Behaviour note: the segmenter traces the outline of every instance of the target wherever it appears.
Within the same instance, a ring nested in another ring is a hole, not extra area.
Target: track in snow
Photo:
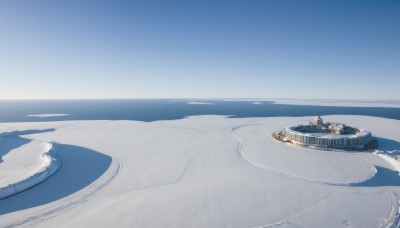
[[[31,226],[54,217],[72,209],[88,200],[94,195],[109,184],[116,177],[120,171],[122,167],[121,163],[119,159],[113,158],[109,168],[103,175],[89,186],[74,194],[58,201],[54,202],[54,205],[47,208],[41,211],[31,214],[27,216],[23,216],[23,218],[17,219],[11,223],[2,225],[4,227],[8,228],[24,226]]]
[[[245,143],[236,133],[237,130],[243,127],[250,126],[248,125],[242,125],[232,129],[232,133],[239,143],[238,152],[241,157],[252,165],[270,172],[280,175],[298,180],[310,182],[314,183],[330,185],[335,186],[347,186],[351,187],[360,183],[366,181],[366,180],[356,183],[338,183],[320,180],[294,175],[268,166],[261,165],[253,161],[248,158],[242,153]],[[377,227],[384,228],[396,228],[400,227],[400,199],[394,191],[390,190],[389,191],[392,203],[391,210],[389,214]],[[292,221],[299,218],[304,214],[310,210],[316,207],[329,198],[329,194],[325,199],[320,202],[301,212],[296,215],[271,224],[260,226],[264,228],[271,227],[277,227],[283,225],[295,225],[291,223]],[[373,166],[375,170],[374,175],[377,173],[375,166]],[[373,176],[369,177],[372,178]]]
[[[233,136],[237,139],[239,143],[238,150],[239,155],[245,160],[251,164],[257,167],[268,171],[276,174],[291,178],[298,180],[310,182],[314,183],[330,185],[337,186],[352,186],[361,183],[370,179],[377,173],[375,166],[371,165],[372,166],[374,170],[374,174],[366,179],[358,182],[344,183],[333,182],[305,177],[299,176],[279,170],[269,166],[261,165],[251,160],[243,154],[243,149],[245,144],[244,142],[236,133],[237,130],[243,127],[250,126],[248,125],[244,125],[233,128],[232,131]]]
[[[384,219],[382,223],[377,226],[377,227],[382,228],[396,228],[400,227],[400,201],[397,195],[394,191],[390,190],[389,191],[392,202],[391,209],[392,207],[391,211],[388,216]]]

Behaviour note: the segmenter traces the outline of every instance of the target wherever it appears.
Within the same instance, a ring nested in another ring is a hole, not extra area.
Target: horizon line
[[[152,98],[143,98],[137,97],[135,98],[0,98],[0,101],[4,101],[33,100],[31,101],[38,100],[36,101],[43,100],[172,100],[228,100],[327,100],[325,101],[331,100],[354,101],[400,101],[400,98],[287,98],[283,97],[277,98],[255,98],[257,97],[249,98],[238,97],[236,98],[226,98],[222,97],[220,98],[216,97],[214,98],[196,97],[178,98],[174,97]]]

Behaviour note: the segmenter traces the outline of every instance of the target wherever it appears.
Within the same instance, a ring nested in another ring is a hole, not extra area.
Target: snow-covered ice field
[[[296,98],[288,99],[283,99],[271,98],[267,99],[265,98],[263,99],[227,99],[224,101],[246,101],[253,102],[253,104],[261,104],[264,102],[272,102],[275,104],[296,105],[319,106],[325,106],[348,107],[367,107],[396,108],[400,108],[400,100],[384,100],[362,99],[357,100],[341,99],[294,99]]]
[[[270,99],[272,100],[277,104],[300,105],[326,106],[330,106],[353,107],[378,107],[395,108],[399,108],[400,106],[400,101],[398,100],[344,100],[324,99]]]
[[[33,187],[12,196],[0,200],[0,227],[29,226],[48,227],[299,227],[395,227],[399,225],[400,178],[398,174],[399,165],[396,157],[400,151],[400,120],[363,116],[323,116],[326,121],[339,122],[371,131],[380,144],[379,151],[372,152],[349,152],[321,151],[296,147],[273,140],[271,133],[289,125],[308,123],[311,117],[230,118],[222,116],[197,116],[176,120],[148,122],[132,121],[77,121],[18,123],[0,123],[0,132],[21,132],[14,137],[0,135],[0,186],[15,183],[40,171],[43,165],[39,159],[48,148],[47,143],[58,142],[57,155],[62,164],[58,171]]]

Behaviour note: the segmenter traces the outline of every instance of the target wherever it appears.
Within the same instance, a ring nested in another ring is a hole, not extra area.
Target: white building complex
[[[308,125],[301,125],[285,127],[282,136],[282,141],[289,141],[295,145],[321,149],[329,148],[348,149],[363,149],[374,139],[369,131],[347,126],[339,123],[323,123],[323,119],[321,117],[317,117]]]

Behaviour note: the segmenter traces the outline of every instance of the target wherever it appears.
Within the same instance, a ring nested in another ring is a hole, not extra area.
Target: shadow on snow
[[[51,132],[52,132],[56,130],[53,128],[48,128],[50,129],[33,130],[25,130],[21,131],[15,130],[17,131],[6,132],[0,133],[0,138],[3,138],[13,136],[18,136],[22,135],[35,134]]]
[[[373,178],[364,182],[358,184],[352,185],[358,187],[370,187],[391,186],[400,186],[400,177],[399,172],[387,168],[376,166],[377,172]],[[400,143],[394,140],[388,139],[386,138],[376,137],[378,142],[378,150],[385,154],[396,155],[400,155]]]
[[[364,182],[352,185],[352,186],[357,187],[370,187],[393,186],[400,186],[400,177],[399,172],[384,167],[376,166],[377,172],[374,177]],[[378,137],[374,137],[377,139],[378,145],[377,151],[378,149],[381,153],[391,155],[400,155],[400,143],[394,140]]]
[[[400,179],[399,172],[395,171],[392,170],[387,168],[376,166],[377,172],[373,178],[364,182],[353,185],[355,187],[372,187],[391,186],[400,186]]]
[[[50,129],[36,130],[15,131],[10,132],[6,132],[0,133],[0,164],[1,162],[2,164],[3,160],[2,158],[14,149],[15,149],[31,142],[31,141],[32,140],[24,138],[18,136],[22,135],[33,134],[49,132],[55,131],[55,129],[53,128],[48,128]]]
[[[81,147],[70,145],[61,145],[58,154],[63,163],[60,169],[52,176],[43,182],[29,189],[4,199],[0,199],[0,215],[35,207],[42,205],[64,198],[88,186],[101,176],[110,166],[112,159],[111,157],[96,151]]]
[[[386,138],[376,137],[378,143],[378,147],[377,149],[385,153],[386,154],[395,155],[399,155],[400,153],[400,143],[394,140],[388,139]]]
[[[3,157],[13,150],[24,145],[29,143],[32,140],[24,138],[22,138],[17,136],[15,137],[9,138],[5,138],[1,139],[0,144],[0,165],[3,161]]]

